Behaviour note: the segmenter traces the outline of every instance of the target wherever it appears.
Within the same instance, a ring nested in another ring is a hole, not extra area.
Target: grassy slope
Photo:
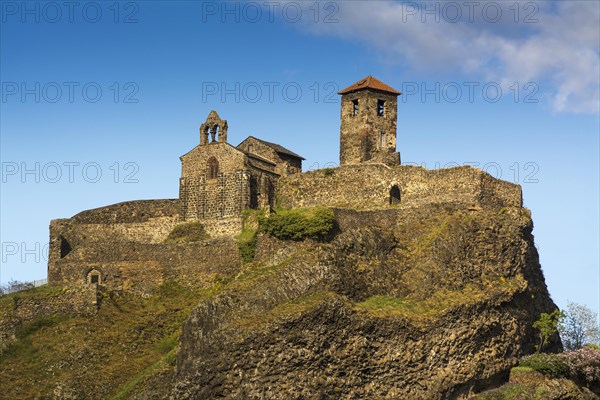
[[[113,295],[104,299],[101,309],[95,317],[50,317],[40,318],[22,326],[17,334],[18,340],[0,356],[0,397],[9,399],[28,398],[41,398],[51,393],[66,395],[70,393],[86,398],[126,399],[137,384],[146,377],[172,367],[175,359],[174,354],[179,332],[192,307],[215,290],[194,291],[168,282],[155,295],[145,298],[129,294]],[[42,287],[38,295],[43,296],[46,289]],[[26,295],[35,296],[37,291],[33,290]],[[8,296],[1,301],[12,301]]]

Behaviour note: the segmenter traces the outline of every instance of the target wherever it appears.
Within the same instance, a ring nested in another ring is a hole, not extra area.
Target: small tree
[[[559,324],[559,330],[561,338],[566,349],[571,350],[576,350],[581,348],[587,344],[600,344],[600,330],[597,321],[597,314],[586,306],[572,302],[568,302],[567,306],[567,310]]]
[[[540,318],[533,324],[533,328],[538,329],[540,334],[540,342],[538,345],[537,350],[538,354],[546,345],[551,336],[557,331],[557,327],[561,318],[565,315],[558,309],[549,314],[545,313],[541,313]]]

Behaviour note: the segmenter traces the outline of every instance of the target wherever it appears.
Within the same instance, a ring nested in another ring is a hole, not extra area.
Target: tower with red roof
[[[340,165],[358,164],[367,162],[372,163],[380,163],[397,166],[400,162],[400,155],[396,150],[397,104],[397,97],[401,93],[370,75],[337,93],[341,95],[340,160]]]

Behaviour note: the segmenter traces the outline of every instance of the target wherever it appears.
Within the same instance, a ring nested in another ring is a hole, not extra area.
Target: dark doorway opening
[[[60,258],[64,258],[67,255],[72,251],[72,248],[68,241],[63,237],[61,235],[60,240]]]
[[[401,195],[400,189],[397,185],[393,185],[391,189],[390,188],[389,199],[389,204],[392,205],[396,205],[400,203]]]

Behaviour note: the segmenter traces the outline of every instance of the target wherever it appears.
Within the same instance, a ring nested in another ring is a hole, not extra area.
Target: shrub
[[[238,247],[243,262],[246,263],[252,262],[254,259],[256,251],[257,237],[257,233],[258,232],[254,231],[241,232],[243,233],[238,237]]]
[[[261,220],[261,229],[270,235],[282,240],[302,240],[308,238],[323,240],[327,238],[333,230],[335,221],[333,211],[324,207],[318,207],[306,209],[280,210]]]
[[[523,358],[518,366],[527,367],[553,377],[569,377],[569,366],[562,354],[555,354],[537,353]]]
[[[569,351],[562,354],[568,367],[570,378],[588,387],[596,392],[600,389],[600,351],[591,347],[586,346],[576,351]]]
[[[600,351],[587,346],[579,350],[566,352],[558,354],[536,354],[522,358],[519,367],[527,367],[556,378],[562,377],[570,379],[580,384],[589,388],[597,394],[600,392]]]
[[[186,243],[200,241],[206,239],[208,236],[205,231],[204,226],[200,222],[196,221],[192,221],[178,225],[170,232],[168,236],[165,240],[165,243]]]

